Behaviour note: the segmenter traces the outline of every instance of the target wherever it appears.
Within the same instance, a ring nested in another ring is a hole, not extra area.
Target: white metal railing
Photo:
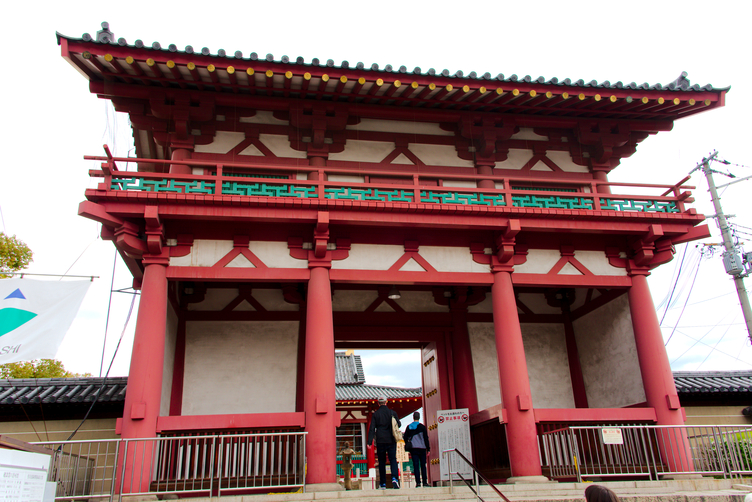
[[[52,455],[48,481],[54,481],[57,485],[56,500],[87,500],[91,498],[107,498],[118,501],[124,495],[206,494],[220,496],[222,492],[243,491],[254,489],[305,487],[305,432],[281,433],[187,436],[137,439],[51,442],[34,443],[50,449]]]
[[[645,476],[652,480],[664,475],[687,474],[702,474],[729,477],[739,477],[745,474],[752,474],[752,426],[655,426],[639,425],[617,426],[572,426],[540,434],[541,458],[549,469],[551,478],[575,478],[579,481],[587,477]]]

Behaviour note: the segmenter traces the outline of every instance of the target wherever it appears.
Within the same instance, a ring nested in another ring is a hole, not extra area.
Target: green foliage
[[[13,378],[13,379],[30,378],[60,378],[91,377],[90,373],[79,374],[70,372],[65,369],[62,362],[54,359],[41,359],[37,360],[0,365],[0,377],[4,379]]]
[[[33,253],[25,243],[14,236],[9,236],[0,231],[0,278],[5,278],[10,277],[3,273],[19,271],[27,267],[33,258]]]

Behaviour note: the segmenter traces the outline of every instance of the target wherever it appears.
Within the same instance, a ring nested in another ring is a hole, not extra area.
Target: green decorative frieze
[[[528,208],[540,208],[563,209],[580,209],[593,210],[593,200],[583,197],[549,196],[550,197],[531,195],[512,195],[513,207]]]
[[[342,187],[338,188],[329,188],[325,189],[325,195],[326,199],[341,200],[380,201],[385,202],[413,202],[414,195],[412,191],[408,190],[392,190],[370,189],[358,189],[350,187]]]
[[[190,181],[186,182],[166,179],[158,180],[139,178],[122,178],[118,179],[113,179],[110,188],[113,190],[132,190],[169,193],[202,194],[213,194],[215,186],[214,182],[200,181]]]
[[[316,188],[311,186],[298,186],[286,184],[282,185],[263,183],[224,182],[222,182],[222,195],[239,195],[269,197],[285,197],[308,198],[316,198]]]
[[[600,199],[601,210],[649,212],[679,213],[680,211],[675,202],[671,201],[665,202],[661,201],[647,200],[619,199],[604,198]]]
[[[472,205],[493,206],[505,206],[504,195],[500,194],[467,193],[455,192],[445,192],[421,191],[421,203],[450,204]]]

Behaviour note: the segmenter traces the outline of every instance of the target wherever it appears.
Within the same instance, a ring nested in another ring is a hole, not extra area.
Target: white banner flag
[[[63,339],[75,317],[90,285],[90,281],[36,281],[28,279],[0,279],[0,364],[44,358],[54,358]]]

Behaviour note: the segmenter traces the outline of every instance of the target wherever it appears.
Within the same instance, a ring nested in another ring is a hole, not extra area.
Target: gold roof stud
[[[246,71],[247,75],[252,76],[255,74],[255,70],[254,69],[249,67]]]
[[[207,69],[210,73],[215,71],[216,69],[214,65],[213,64],[209,64],[207,67]]]
[[[462,88],[463,92],[468,93],[470,89],[469,85],[464,85]]]
[[[594,99],[597,103],[598,102],[601,100],[601,96],[600,94],[596,94],[594,97]]]
[[[561,95],[564,100],[565,100],[569,99],[569,95],[568,92],[565,92]]]
[[[518,89],[513,89],[512,94],[514,96],[518,96],[520,92]]]
[[[529,93],[530,98],[531,97],[535,97],[537,96],[537,92],[535,90],[531,90]]]
[[[674,98],[673,103],[675,105],[679,105],[680,103],[680,99],[678,98]]]
[[[85,51],[82,53],[82,57],[85,59],[91,59],[92,56],[90,52],[89,51]]]
[[[328,74],[324,74],[323,76],[322,74],[321,80],[325,82],[328,82],[330,78]]]
[[[692,97],[688,102],[690,106],[694,106],[696,102],[694,98],[693,100]]]
[[[113,60],[113,56],[112,55],[108,53],[109,54],[105,54],[104,57],[105,61],[110,62]]]
[[[615,103],[617,101],[617,97],[615,95],[611,95],[609,99],[610,102]]]
[[[641,101],[643,104],[647,104],[649,101],[650,100],[646,97],[643,97],[641,100]]]
[[[287,79],[291,79],[293,76],[292,72],[288,70],[288,71],[285,72],[285,76]]]
[[[167,67],[171,69],[175,67],[175,62],[171,60],[168,60],[166,63]]]
[[[379,78],[375,81],[375,84],[380,87],[381,86],[382,86],[384,82],[383,79]]]
[[[432,82],[428,86],[428,88],[432,91],[436,89],[436,84]]]
[[[411,84],[411,86],[413,89],[417,89],[419,86],[418,82],[417,81],[413,81]]]
[[[709,99],[705,99],[704,103],[707,107],[708,106],[711,104],[711,100],[708,98]]]
[[[134,62],[134,58],[131,56],[127,56],[126,59],[126,63],[129,64],[133,64]]]
[[[452,84],[447,84],[446,87],[446,89],[448,92],[453,90],[454,88]]]
[[[155,64],[155,62],[153,58],[148,58],[146,61],[146,62],[149,67],[153,67]]]
[[[274,73],[271,69],[265,72],[266,77],[270,78],[273,77]]]
[[[581,102],[582,101],[586,99],[586,97],[584,93],[580,93],[578,96],[578,98]]]
[[[399,88],[401,85],[401,81],[399,80],[395,80],[393,84],[396,88]]]
[[[195,63],[191,62],[187,63],[187,68],[190,70],[195,70],[196,66]]]
[[[550,91],[547,91],[545,95],[546,98],[550,99],[553,95],[554,94]]]
[[[311,80],[312,77],[310,73],[309,72],[305,72],[303,76],[304,79],[307,80]]]
[[[663,97],[659,97],[658,100],[658,104],[664,104],[665,101]]]
[[[486,87],[482,86],[478,89],[480,93],[481,94],[485,94],[487,91]]]
[[[235,68],[232,66],[228,66],[226,70],[228,74],[234,74],[235,72]]]
[[[342,75],[339,79],[341,83],[345,84],[346,82],[347,84],[348,78],[344,75]]]
[[[360,77],[358,80],[358,84],[360,85],[364,85],[366,81],[367,80],[363,77]]]

